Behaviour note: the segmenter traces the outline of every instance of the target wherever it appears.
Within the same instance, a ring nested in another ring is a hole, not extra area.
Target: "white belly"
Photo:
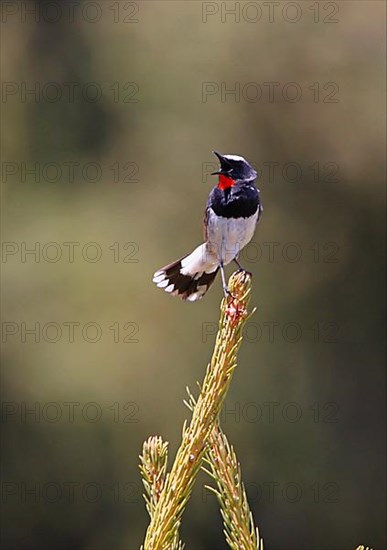
[[[238,255],[240,251],[251,239],[254,233],[258,216],[258,212],[249,218],[225,218],[216,216],[211,208],[208,218],[208,228],[207,232],[208,238],[208,242],[211,248],[216,255],[219,261],[226,265],[232,261]]]

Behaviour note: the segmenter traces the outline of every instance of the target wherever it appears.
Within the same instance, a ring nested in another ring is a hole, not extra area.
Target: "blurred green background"
[[[2,541],[6,549],[134,549],[140,547],[148,522],[137,464],[143,441],[154,433],[170,442],[171,461],[179,443],[183,421],[190,416],[182,402],[187,384],[194,391],[211,355],[222,290],[218,280],[204,300],[193,305],[170,298],[151,283],[154,270],[188,252],[201,242],[201,221],[205,202],[215,179],[207,175],[216,168],[212,150],[243,155],[259,168],[264,215],[253,241],[242,256],[243,265],[254,274],[252,302],[258,309],[248,326],[238,365],[221,421],[238,455],[255,519],[268,550],[349,550],[362,543],[377,549],[385,548],[384,267],[385,4],[379,1],[311,2],[113,2],[79,2],[72,11],[67,2],[2,2],[2,276],[2,400],[3,404]],[[217,502],[202,488],[209,481],[201,474],[184,517],[180,535],[190,549],[226,549]]]

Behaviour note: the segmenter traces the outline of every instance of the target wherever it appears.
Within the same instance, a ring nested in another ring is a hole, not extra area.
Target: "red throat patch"
[[[219,177],[219,182],[217,187],[222,190],[224,191],[224,190],[232,187],[235,185],[235,181],[233,179],[221,174]]]

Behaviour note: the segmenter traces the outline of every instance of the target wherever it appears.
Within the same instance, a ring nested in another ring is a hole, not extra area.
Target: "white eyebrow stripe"
[[[244,161],[246,160],[242,157],[237,155],[225,155],[223,156],[227,159],[239,161]]]

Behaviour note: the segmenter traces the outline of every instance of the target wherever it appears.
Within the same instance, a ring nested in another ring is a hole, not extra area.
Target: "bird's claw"
[[[245,273],[251,277],[252,277],[252,273],[249,271],[241,267],[235,272],[237,273],[241,273],[241,272]]]
[[[225,287],[223,287],[224,294],[226,299],[229,297],[233,300],[235,300],[236,297],[234,296],[228,288],[227,286]]]
[[[234,258],[234,262],[237,264],[238,268],[237,273],[244,272],[246,273],[250,276],[252,276],[252,273],[243,268],[239,262],[236,258]]]

